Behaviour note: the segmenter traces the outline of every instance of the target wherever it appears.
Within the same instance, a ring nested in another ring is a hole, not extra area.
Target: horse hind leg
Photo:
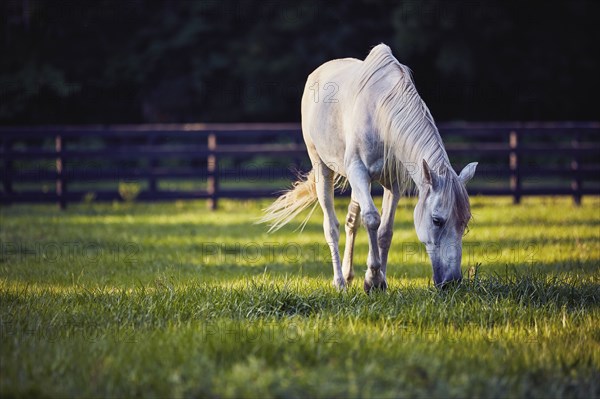
[[[319,203],[323,211],[324,216],[323,221],[323,227],[325,238],[330,249],[333,269],[333,284],[336,288],[341,289],[345,288],[346,284],[343,275],[340,260],[339,247],[339,222],[335,213],[334,204],[334,172],[321,162],[315,166],[317,175],[316,180],[316,190]]]
[[[360,225],[360,207],[358,202],[353,197],[348,207],[348,211],[345,225],[346,241],[342,266],[343,275],[347,284],[350,284],[354,277],[353,264],[353,255],[356,233]]]

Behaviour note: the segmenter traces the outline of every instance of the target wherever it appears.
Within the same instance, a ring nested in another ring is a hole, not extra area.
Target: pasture
[[[302,233],[294,231],[297,222],[269,236],[265,226],[253,224],[269,201],[221,201],[219,211],[210,212],[203,201],[156,204],[120,203],[107,204],[81,203],[59,212],[54,205],[16,205],[0,208],[0,396],[95,397],[369,397],[600,397],[600,197],[585,197],[581,207],[572,206],[572,198],[526,198],[516,207],[509,198],[473,197],[472,204],[473,219],[464,241],[462,270],[466,279],[458,288],[440,291],[432,287],[430,262],[415,233],[412,220],[413,199],[402,199],[397,212],[395,233],[389,259],[387,292],[366,296],[362,289],[368,237],[361,227],[355,249],[356,281],[346,292],[338,292],[331,286],[332,272],[322,232],[319,208]],[[338,219],[344,219],[348,199],[336,199]]]

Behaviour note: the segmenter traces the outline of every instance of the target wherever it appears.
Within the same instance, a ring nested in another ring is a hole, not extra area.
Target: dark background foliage
[[[600,1],[453,1],[449,0],[357,1],[275,1],[163,0],[159,1],[141,0],[107,1],[6,0],[0,3],[1,22],[0,37],[0,124],[73,123],[206,122],[298,121],[300,98],[307,75],[320,64],[333,58],[350,57],[364,58],[371,47],[383,41],[391,47],[398,60],[412,67],[418,90],[438,120],[570,120],[598,118],[595,94],[599,92],[598,57]]]

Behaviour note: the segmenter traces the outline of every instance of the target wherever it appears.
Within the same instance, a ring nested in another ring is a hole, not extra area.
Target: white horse
[[[261,221],[272,224],[270,231],[277,230],[318,200],[324,214],[323,228],[331,253],[334,277],[333,284],[341,290],[353,280],[353,251],[355,236],[361,218],[369,234],[369,250],[364,285],[367,294],[372,288],[387,289],[386,268],[393,231],[394,216],[400,196],[408,190],[411,179],[418,189],[419,199],[414,211],[414,223],[419,240],[424,243],[432,264],[434,284],[438,287],[461,279],[462,235],[471,216],[469,200],[464,184],[474,176],[477,163],[469,163],[458,176],[451,166],[441,138],[429,110],[418,94],[413,82],[409,68],[397,61],[388,46],[381,44],[372,49],[364,61],[351,58],[333,60],[322,65],[309,75],[302,99],[302,132],[314,168],[268,208]],[[351,199],[345,225],[346,243],[342,262],[339,251],[339,223],[334,210],[334,186],[347,183],[351,186]],[[382,215],[378,211],[369,192],[372,181],[379,181],[384,188]],[[319,90],[325,90],[327,96],[319,96]]]

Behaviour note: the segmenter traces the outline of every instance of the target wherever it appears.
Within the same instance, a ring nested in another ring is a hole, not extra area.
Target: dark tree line
[[[597,119],[598,63],[600,1],[461,1],[441,0],[377,1],[292,1],[138,0],[106,1],[7,0],[1,3],[0,124],[71,123],[114,123],[215,121],[299,121],[299,102],[307,74],[328,59],[351,56],[363,59],[372,46],[381,42],[389,43],[398,59],[412,68],[419,91],[438,120],[534,120]]]

